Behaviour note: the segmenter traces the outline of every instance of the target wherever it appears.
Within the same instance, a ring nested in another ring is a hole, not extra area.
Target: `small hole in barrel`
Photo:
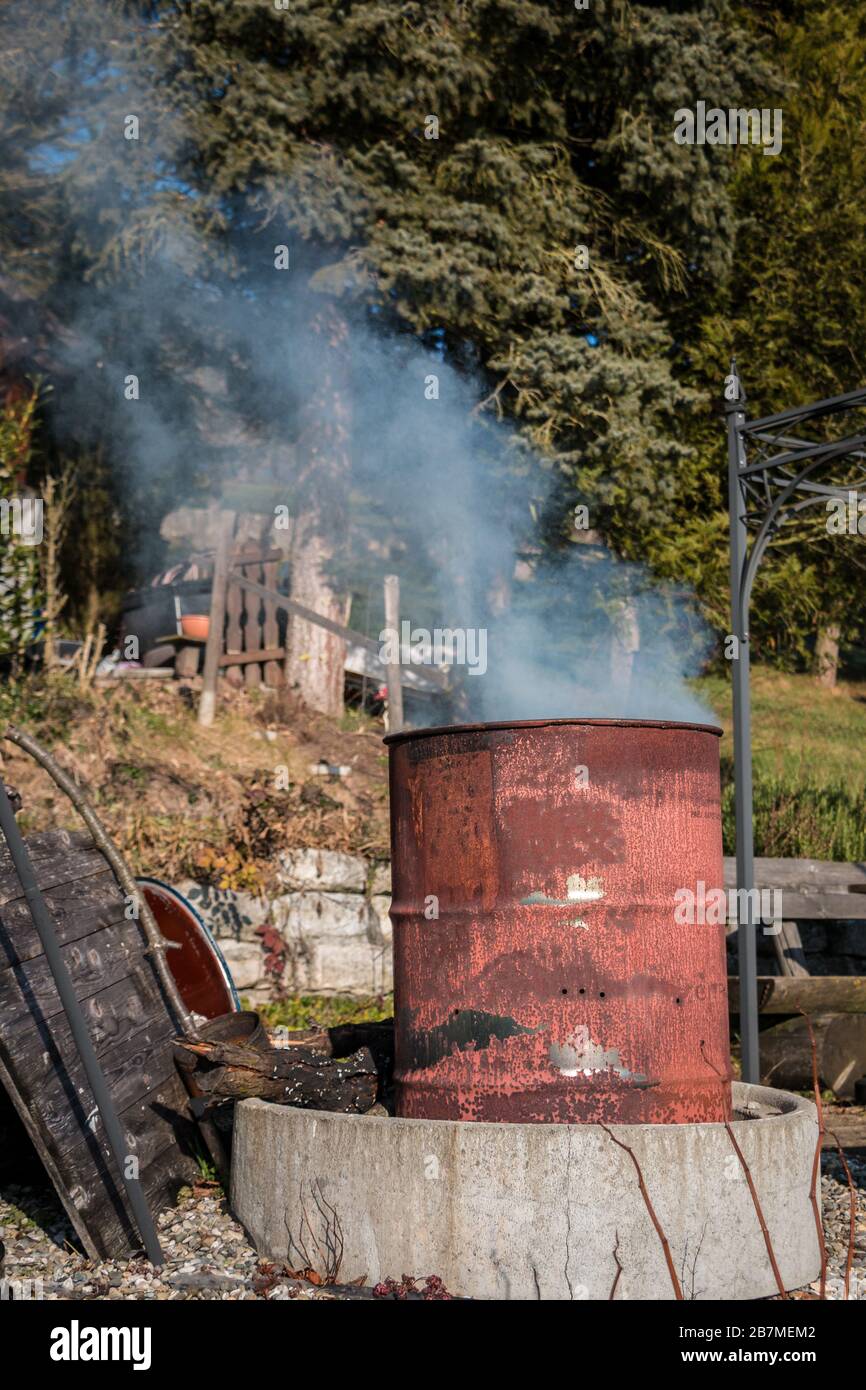
[[[561,994],[563,995],[567,995],[568,991],[566,987],[561,989]]]
[[[680,997],[675,998],[675,1004],[679,1005],[683,1002],[682,1001]]]
[[[580,995],[584,995],[586,991],[585,990],[584,988],[579,988],[579,993]]]
[[[606,992],[602,991],[599,994],[600,999],[605,997],[605,993]]]

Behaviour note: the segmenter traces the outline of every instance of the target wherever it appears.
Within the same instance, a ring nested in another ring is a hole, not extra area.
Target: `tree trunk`
[[[344,668],[346,645],[340,638],[295,616],[290,616],[288,623],[286,673],[287,682],[297,687],[305,704],[311,708],[336,718],[343,713]],[[341,624],[348,623],[351,600],[349,595],[335,591],[326,577],[326,568],[334,555],[334,547],[320,532],[320,518],[316,512],[307,512],[295,520],[291,559],[291,596],[314,611]]]
[[[826,624],[818,629],[815,651],[816,677],[820,685],[829,688],[834,688],[837,682],[841,631],[839,623],[832,622]]]
[[[348,521],[349,457],[349,409],[346,357],[347,325],[334,305],[325,304],[310,324],[312,348],[317,357],[319,384],[304,412],[304,424],[299,444],[298,509],[293,519],[291,556],[291,596],[318,613],[343,625],[348,622],[352,595],[332,578],[328,570],[344,545]],[[297,688],[305,705],[336,718],[343,713],[345,642],[324,630],[293,616],[287,626],[286,681]]]

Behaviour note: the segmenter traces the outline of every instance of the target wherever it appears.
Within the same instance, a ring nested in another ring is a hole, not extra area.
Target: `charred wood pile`
[[[283,1031],[273,1039],[264,1029],[255,1013],[229,1014],[205,1026],[195,1038],[182,1037],[175,1040],[175,1058],[192,1096],[198,1101],[201,1112],[227,1101],[256,1098],[279,1104],[350,1114],[389,1113],[393,1065],[393,1021],[341,1025],[330,1029]]]

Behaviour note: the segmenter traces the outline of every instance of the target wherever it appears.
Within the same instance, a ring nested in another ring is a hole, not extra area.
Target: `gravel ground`
[[[836,1153],[825,1151],[822,1155],[822,1212],[827,1254],[827,1298],[832,1299],[844,1299],[844,1275],[848,1252],[850,1223],[850,1191],[847,1177]],[[856,1193],[854,1256],[850,1279],[850,1298],[866,1302],[866,1159],[848,1151],[846,1157]],[[820,1285],[818,1281],[810,1287],[812,1292],[818,1293]]]
[[[9,1185],[0,1192],[0,1237],[6,1246],[5,1280],[42,1280],[36,1295],[46,1299],[177,1300],[321,1299],[370,1297],[370,1291],[343,1287],[332,1290],[318,1289],[304,1281],[288,1278],[274,1266],[260,1261],[219,1191],[207,1184],[183,1191],[175,1208],[161,1213],[157,1224],[167,1263],[159,1272],[143,1259],[94,1263],[75,1250],[72,1230],[51,1189]],[[828,1298],[844,1297],[843,1277],[848,1245],[849,1188],[837,1155],[825,1152],[822,1162],[823,1213],[828,1254]],[[866,1301],[866,1158],[847,1155],[858,1198],[856,1244],[850,1297]],[[819,1292],[817,1283],[803,1295]]]
[[[281,1281],[282,1287],[270,1285],[267,1270],[230,1212],[221,1193],[206,1186],[181,1191],[176,1207],[162,1212],[157,1221],[166,1264],[158,1271],[145,1259],[90,1261],[75,1248],[72,1228],[50,1189],[8,1185],[0,1194],[0,1235],[7,1249],[3,1274],[6,1280],[42,1280],[35,1293],[45,1299],[171,1300],[212,1300],[233,1301],[266,1297],[322,1297],[324,1292],[298,1281]]]

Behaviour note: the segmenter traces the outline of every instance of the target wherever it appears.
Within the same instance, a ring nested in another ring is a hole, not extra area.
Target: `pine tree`
[[[677,0],[652,6],[600,0],[585,11],[528,0],[298,0],[285,10],[253,0],[184,0],[139,4],[83,2],[60,10],[76,16],[74,39],[53,33],[50,46],[89,74],[72,123],[70,162],[55,172],[51,196],[61,196],[69,256],[40,295],[45,308],[66,313],[84,281],[117,303],[119,288],[145,283],[168,245],[177,279],[154,296],[161,323],[150,366],[179,383],[164,412],[167,455],[195,452],[211,480],[230,459],[196,429],[197,413],[214,407],[200,367],[232,346],[210,342],[201,295],[230,283],[253,308],[275,245],[285,243],[310,295],[350,327],[358,308],[377,313],[383,329],[431,344],[477,385],[487,414],[514,427],[508,467],[491,457],[491,504],[510,505],[507,475],[529,476],[539,500],[537,543],[554,551],[568,543],[573,504],[588,503],[593,524],[623,556],[642,559],[663,551],[666,536],[702,506],[717,464],[689,446],[681,422],[700,397],[681,380],[679,334],[697,314],[696,302],[731,273],[732,165],[674,143],[674,112],[699,98],[726,106],[766,79],[760,47],[736,28],[728,0]],[[331,571],[344,547],[339,510],[321,507],[312,481],[322,470],[336,487],[348,488],[345,458],[304,466],[315,406],[309,398],[281,442],[299,488],[298,573],[305,567],[304,546],[320,579],[316,603],[343,611],[346,596]],[[93,437],[109,438],[118,460],[134,452],[88,362],[79,375]],[[249,376],[235,344],[235,406],[250,413]],[[126,480],[128,512],[147,500],[134,474]],[[127,327],[114,318],[111,354],[123,359]],[[141,140],[121,139],[121,125],[131,113],[141,118]],[[67,414],[82,414],[71,386],[65,393]],[[335,415],[347,412],[322,401],[319,420]],[[267,403],[257,400],[256,428],[267,416]]]
[[[751,149],[739,162],[733,189],[737,229],[733,275],[706,310],[693,354],[701,386],[722,381],[731,352],[737,352],[753,417],[846,392],[866,383],[866,121],[866,3],[791,0],[743,7],[742,19],[773,44],[784,84],[784,135],[781,155],[770,159]],[[861,537],[828,535],[825,513],[805,513],[764,561],[756,583],[752,631],[757,650],[767,658],[803,662],[813,641],[824,679],[834,680],[840,646],[863,631],[862,613],[852,598],[862,590],[866,554]],[[720,552],[712,563],[708,525],[693,517],[691,546],[707,555],[707,590],[722,593],[725,556]],[[863,414],[843,420],[845,434],[863,430]]]

